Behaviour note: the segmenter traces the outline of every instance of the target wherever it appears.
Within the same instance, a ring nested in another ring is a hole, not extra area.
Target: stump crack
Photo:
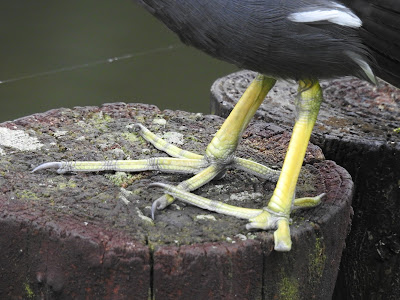
[[[154,247],[149,240],[149,236],[147,234],[145,237],[145,242],[148,247],[149,255],[150,276],[149,283],[149,290],[150,296],[149,294],[149,299],[155,299],[155,295],[154,278]]]

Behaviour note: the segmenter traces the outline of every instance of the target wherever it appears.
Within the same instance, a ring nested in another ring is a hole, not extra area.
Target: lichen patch
[[[184,138],[183,134],[182,134],[178,132],[167,132],[163,134],[162,138],[166,140],[168,143],[178,145],[183,145],[184,143]]]
[[[0,127],[0,145],[13,148],[18,150],[25,151],[32,151],[40,149],[44,145],[35,137],[30,136],[25,132],[21,130],[12,130],[4,127]]]
[[[165,119],[161,118],[156,118],[152,120],[153,124],[162,125],[160,126],[165,126],[167,122]]]
[[[262,200],[263,194],[258,192],[252,193],[250,193],[246,191],[242,192],[233,194],[230,195],[230,200],[237,201],[242,201],[240,202],[246,201],[249,199],[253,200],[258,202]]]
[[[216,219],[213,215],[207,214],[209,215],[198,215],[197,214],[196,219],[201,220],[207,220],[216,221]]]

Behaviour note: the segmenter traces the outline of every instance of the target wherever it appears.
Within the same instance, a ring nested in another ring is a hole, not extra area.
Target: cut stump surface
[[[331,297],[349,224],[353,184],[348,173],[333,162],[325,160],[320,149],[310,143],[297,188],[297,197],[312,196],[325,192],[327,195],[319,207],[293,212],[292,234],[293,250],[288,253],[273,252],[272,232],[249,232],[245,230],[246,221],[212,213],[177,201],[165,210],[157,214],[154,223],[150,218],[150,204],[162,194],[161,190],[146,188],[152,182],[177,184],[189,176],[148,171],[139,173],[109,172],[85,173],[59,175],[53,170],[45,170],[35,173],[29,172],[37,165],[49,161],[139,159],[167,155],[155,149],[132,130],[132,123],[141,122],[155,133],[180,147],[199,153],[203,151],[223,121],[221,117],[158,109],[151,105],[116,103],[95,107],[77,107],[73,109],[59,109],[0,124],[0,299],[28,297],[55,299],[87,298],[122,299],[128,298],[143,299],[209,299],[327,299]],[[235,170],[230,170],[221,180],[213,181],[196,191],[199,195],[243,207],[262,208],[271,195],[275,184]],[[271,166],[281,167],[290,135],[280,127],[266,122],[253,122],[245,132],[237,154]]]

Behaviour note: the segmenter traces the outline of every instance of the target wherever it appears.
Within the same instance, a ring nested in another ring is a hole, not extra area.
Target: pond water
[[[1,0],[0,5],[0,122],[55,108],[91,105],[100,105],[107,102],[138,102],[155,104],[161,108],[181,109],[187,111],[209,113],[209,89],[215,79],[236,70],[236,67],[209,57],[197,50],[183,45],[176,36],[161,23],[132,0],[75,0],[65,1],[43,0]]]

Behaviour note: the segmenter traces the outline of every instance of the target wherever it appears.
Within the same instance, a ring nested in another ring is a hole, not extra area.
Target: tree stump
[[[400,299],[400,293],[400,146],[400,133],[395,133],[394,129],[400,127],[400,90],[382,81],[375,87],[354,77],[321,82],[324,92],[324,101],[311,139],[313,143],[321,147],[326,157],[346,168],[355,180],[355,197],[353,201],[354,215],[352,222],[352,229],[347,239],[334,299]],[[296,95],[296,87],[295,83],[279,82],[257,113],[257,117],[268,122],[273,122],[287,129],[293,127],[294,117],[293,99]],[[212,107],[219,115],[226,116],[255,74],[248,71],[242,71],[217,80],[212,87]]]
[[[220,117],[167,110],[161,111],[152,105],[116,103],[95,107],[77,107],[73,109],[59,109],[0,124],[0,299],[44,298],[49,299],[265,299],[329,299],[332,295],[350,219],[353,184],[348,173],[332,161],[325,160],[319,147],[309,144],[297,191],[297,197],[312,196],[325,192],[326,196],[319,207],[293,212],[292,235],[293,243],[292,252],[280,253],[273,251],[272,232],[248,232],[245,228],[246,221],[212,213],[177,201],[165,210],[157,214],[154,222],[149,218],[151,202],[162,194],[162,190],[146,188],[152,182],[162,182],[176,184],[189,176],[146,171],[138,173],[110,172],[82,173],[58,175],[53,169],[31,174],[32,168],[44,162],[68,160],[95,160],[140,159],[167,155],[155,149],[131,130],[133,123],[140,122],[157,134],[185,149],[201,153],[224,120]],[[202,196],[246,207],[264,207],[276,184],[236,170],[230,170],[220,181],[213,181],[196,191]],[[246,131],[237,152],[238,156],[251,158],[265,164],[280,167],[291,135],[277,125],[263,122],[253,122]]]

